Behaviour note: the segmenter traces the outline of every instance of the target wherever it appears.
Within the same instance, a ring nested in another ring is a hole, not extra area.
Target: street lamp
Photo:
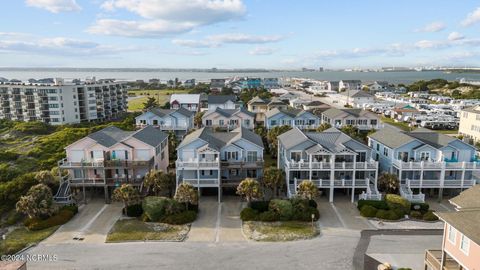
[[[315,215],[313,214],[311,214],[311,218],[312,222],[311,220],[312,224],[311,222],[312,226],[312,233],[316,232],[315,231],[314,226],[314,221]]]

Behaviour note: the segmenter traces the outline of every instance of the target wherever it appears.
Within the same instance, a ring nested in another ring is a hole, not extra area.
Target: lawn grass
[[[243,223],[243,229],[246,236],[250,239],[257,241],[273,242],[282,241],[289,241],[310,239],[315,237],[319,235],[319,231],[315,223],[313,230],[310,222],[289,221],[279,222],[261,222],[249,221]]]
[[[3,255],[9,254],[8,255],[14,254],[17,252],[30,245],[39,243],[40,242],[51,235],[57,230],[59,226],[55,226],[43,230],[35,231],[30,231],[24,227],[17,228],[11,232],[6,236],[6,240],[0,240],[0,254]]]
[[[107,236],[106,242],[144,241],[154,240],[155,241],[183,241],[188,233],[190,228],[190,225],[171,225],[162,223],[144,222],[137,219],[122,219],[117,221],[110,231]]]
[[[408,125],[408,123],[402,122],[395,122],[394,119],[382,116],[381,120],[382,122],[399,128],[405,131],[410,131],[411,129]]]
[[[448,135],[452,134],[454,135],[458,135],[458,130],[434,130],[439,133]]]
[[[143,108],[143,104],[149,97],[153,97],[157,100],[158,104],[163,105],[170,100],[170,94],[187,94],[190,90],[165,89],[166,90],[129,90],[130,95],[134,94],[137,96],[141,96],[143,97],[128,102],[128,111],[141,111]]]

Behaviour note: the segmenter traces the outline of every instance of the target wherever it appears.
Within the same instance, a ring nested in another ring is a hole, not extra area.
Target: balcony
[[[152,126],[160,129],[161,130],[188,130],[189,128],[189,126],[187,125],[166,125],[162,124],[160,125],[156,124],[158,125],[152,125]],[[148,126],[147,124],[137,124],[138,129],[139,128],[142,128]]]
[[[186,183],[190,184],[195,187],[218,187],[219,185],[219,180],[217,179],[213,179],[213,178],[211,179],[182,179],[183,182]]]
[[[446,254],[445,263],[443,267],[442,267],[441,263],[442,257],[442,250],[427,250],[426,249],[424,262],[426,267],[427,266],[433,270],[456,270],[461,269],[459,264],[454,259],[450,257]]]
[[[87,161],[73,162],[66,159],[61,160],[59,163],[59,167],[64,168],[120,168],[143,167],[149,167],[153,166],[154,158],[147,161],[123,160],[109,160]]]
[[[394,159],[392,164],[399,169],[408,170],[439,170],[456,170],[467,169],[480,170],[480,162],[447,162],[425,161],[416,161],[404,162],[400,160]]]
[[[442,181],[438,179],[424,179],[420,180],[416,179],[414,180],[406,179],[406,183],[408,187],[413,188],[438,188],[442,187],[449,188],[467,188],[472,186],[475,185],[476,181],[475,179],[464,179],[463,181],[460,179],[445,179],[442,184]]]
[[[305,161],[301,160],[297,162],[293,160],[289,160],[285,159],[285,166],[290,169],[296,169],[303,170],[301,169],[310,170],[330,170],[333,168],[336,170],[353,170],[354,168],[357,170],[373,170],[377,168],[377,162],[373,160],[362,162],[332,162],[334,161],[328,162],[313,162]]]
[[[210,169],[208,168],[215,169],[219,169],[220,167],[220,162],[217,160],[204,160],[200,161],[196,160],[185,161],[177,160],[176,163],[176,168],[179,169]]]
[[[332,184],[331,179],[312,179],[311,181],[319,188],[329,188],[333,185],[334,188],[350,188],[354,186],[357,188],[366,188],[368,187],[371,180],[368,178],[364,178],[366,179],[355,179],[355,183],[352,179],[334,179]],[[298,179],[297,181],[297,185],[301,183],[303,180]]]
[[[262,160],[253,161],[243,160],[224,160],[226,161],[221,161],[221,165],[224,166],[234,168],[254,168],[263,167],[264,161]]]

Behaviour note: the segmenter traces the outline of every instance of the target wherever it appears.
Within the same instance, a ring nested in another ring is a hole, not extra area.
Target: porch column
[[[375,176],[374,182],[376,190],[378,188],[377,183],[378,185],[378,177],[379,165],[378,160],[376,163]]]
[[[466,169],[465,162],[462,163],[461,179],[461,191],[463,191],[465,178],[465,174],[466,170],[464,169]],[[472,178],[473,176],[473,170],[472,172]]]
[[[290,190],[289,177],[289,169],[286,169],[285,171],[286,175],[285,176],[287,188],[287,196],[291,197],[290,196],[291,192]]]
[[[83,197],[83,201],[86,205],[87,204],[86,195],[85,179],[85,170],[86,169],[82,168],[82,185]]]
[[[356,173],[356,159],[354,156],[353,166],[353,170],[352,183],[352,188],[351,201],[353,204],[354,200],[355,189]]]
[[[309,180],[312,181],[312,156],[310,153],[309,158]]]
[[[218,185],[218,201],[219,203],[222,201],[222,197],[223,193],[222,195],[223,189],[222,191],[221,175],[221,170],[219,167],[217,175]]]
[[[282,160],[282,158],[280,155],[280,144],[278,144],[277,147],[277,167],[278,169],[282,168],[280,166],[280,161],[285,162],[285,160]],[[285,163],[284,165],[286,165]]]
[[[441,201],[443,197],[443,192],[445,177],[445,162],[442,162],[441,170],[440,175],[440,183],[439,194],[438,201]]]
[[[331,163],[331,168],[330,183],[329,198],[329,202],[333,202],[334,190],[335,171],[335,154],[333,154],[331,158],[332,158]]]
[[[420,180],[419,189],[420,193],[423,185],[423,170],[420,175]]]

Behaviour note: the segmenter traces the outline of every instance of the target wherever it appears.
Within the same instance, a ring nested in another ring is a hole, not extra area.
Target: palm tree
[[[127,207],[131,205],[139,204],[141,199],[140,195],[137,189],[136,189],[130,184],[122,184],[121,186],[115,189],[113,193],[112,198],[114,201],[120,201],[124,203],[124,211],[126,211]]]
[[[254,179],[250,178],[245,178],[247,179],[242,180],[238,186],[237,189],[237,194],[245,197],[248,203],[250,203],[253,199],[257,199],[261,197],[261,190],[259,182]]]
[[[273,196],[276,197],[278,196],[278,190],[282,188],[285,184],[285,176],[283,171],[282,170],[275,167],[269,167],[264,170],[263,178],[263,182],[266,187],[270,188],[273,192]]]
[[[300,197],[304,199],[308,199],[310,200],[314,198],[314,197],[318,195],[318,189],[317,187],[312,181],[308,180],[304,180],[298,185],[297,194]]]
[[[36,173],[35,177],[38,181],[40,183],[47,185],[51,185],[55,184],[56,177],[53,175],[51,171],[47,170],[43,170]]]
[[[204,112],[199,112],[195,114],[194,119],[194,123],[195,127],[199,127],[198,128],[202,126],[202,118],[204,114]]]
[[[378,178],[378,186],[379,190],[387,193],[388,194],[398,194],[399,190],[399,181],[398,177],[394,174],[392,174],[384,172]]]
[[[174,198],[176,200],[181,203],[185,203],[186,208],[188,211],[188,205],[189,203],[195,205],[199,204],[198,203],[198,194],[196,190],[195,190],[193,186],[187,183],[181,183],[177,188]]]
[[[175,189],[176,183],[175,174],[171,173],[165,173],[160,170],[150,170],[145,176],[143,184],[147,189],[147,193],[153,191],[157,195],[167,193],[169,197],[172,197]]]
[[[278,140],[277,137],[282,134],[288,131],[293,128],[290,126],[277,126],[268,131],[267,135],[267,139],[270,147],[270,150],[272,157],[276,157],[277,155]]]
[[[53,211],[52,207],[53,203],[53,196],[50,188],[44,184],[38,184],[31,187],[26,196],[21,196],[19,200],[16,204],[16,211],[25,214],[30,218],[38,218],[43,216],[47,216],[51,215]]]

